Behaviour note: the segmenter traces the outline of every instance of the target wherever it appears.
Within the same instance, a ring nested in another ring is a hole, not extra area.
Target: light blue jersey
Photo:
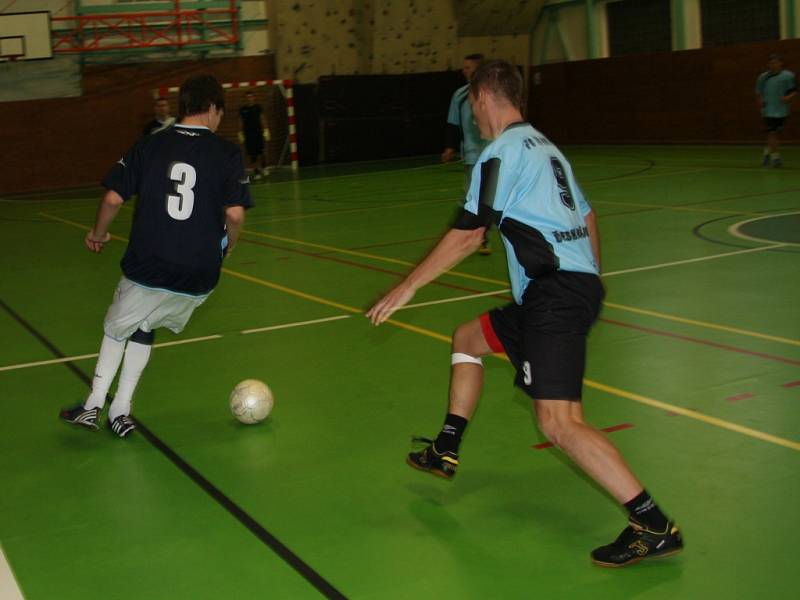
[[[514,299],[520,305],[529,283],[536,277],[558,270],[600,274],[593,254],[585,218],[592,210],[577,184],[570,165],[560,151],[530,124],[520,122],[511,125],[483,150],[473,170],[470,188],[464,206],[465,212],[477,216],[491,209],[507,252],[508,268]]]
[[[770,71],[766,71],[759,76],[756,83],[756,92],[761,96],[763,101],[762,108],[762,116],[768,118],[784,118],[788,116],[790,112],[788,103],[783,102],[782,98],[793,91],[796,91],[797,87],[795,75],[792,71],[787,70],[783,70],[776,74]]]
[[[446,122],[461,129],[462,137],[461,153],[465,165],[474,165],[486,143],[481,137],[479,129],[474,119],[470,103],[468,99],[469,83],[454,91],[451,101]]]

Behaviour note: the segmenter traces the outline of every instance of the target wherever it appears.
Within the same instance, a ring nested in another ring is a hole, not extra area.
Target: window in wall
[[[670,0],[625,0],[606,4],[610,52],[611,56],[641,53],[666,52],[671,51],[671,23]]]
[[[780,15],[779,0],[701,0],[701,10],[703,47],[711,47],[737,43],[780,39]]]

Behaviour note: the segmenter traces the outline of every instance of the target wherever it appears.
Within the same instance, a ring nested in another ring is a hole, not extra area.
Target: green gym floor
[[[450,482],[410,469],[403,461],[413,435],[435,435],[445,414],[449,367],[449,336],[456,325],[507,301],[506,259],[494,231],[492,256],[473,256],[418,294],[390,323],[374,329],[362,313],[427,251],[445,228],[461,195],[462,165],[436,165],[434,157],[302,170],[298,181],[275,175],[252,187],[257,204],[217,289],[179,337],[162,330],[135,399],[134,414],[143,426],[127,440],[66,426],[57,420],[58,409],[84,400],[102,334],[102,321],[116,283],[132,212],[124,208],[112,231],[120,238],[98,256],[83,248],[84,230],[93,223],[99,189],[0,199],[1,270],[0,291],[0,597],[39,599],[349,598],[353,599],[680,598],[795,598],[800,475],[800,148],[786,149],[783,169],[762,169],[756,147],[581,147],[564,149],[600,219],[607,302],[590,339],[584,398],[586,417],[613,440],[656,499],[684,530],[685,552],[616,571],[590,564],[589,550],[612,540],[626,523],[622,509],[552,448],[544,447],[525,396],[512,387],[512,366],[500,357],[487,359],[484,398],[462,444],[460,472]],[[228,393],[244,378],[263,379],[277,400],[270,419],[258,426],[239,425],[228,412]]]

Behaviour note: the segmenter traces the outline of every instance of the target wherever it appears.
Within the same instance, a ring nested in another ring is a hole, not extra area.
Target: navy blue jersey
[[[193,295],[207,294],[218,282],[226,241],[224,207],[236,205],[250,208],[252,204],[241,152],[238,146],[217,136],[206,128],[177,125],[169,129],[141,138],[126,155],[111,169],[102,182],[103,186],[118,193],[126,202],[134,195],[139,196],[134,211],[129,243],[121,264],[124,275],[132,281],[144,286]]]

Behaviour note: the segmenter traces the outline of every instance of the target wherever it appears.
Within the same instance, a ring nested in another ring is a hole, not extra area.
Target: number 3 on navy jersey
[[[196,172],[193,166],[186,163],[176,162],[171,165],[169,176],[170,180],[175,182],[175,192],[178,194],[167,194],[167,211],[169,216],[177,220],[186,220],[191,216],[194,204],[194,195],[193,188],[196,182]]]

